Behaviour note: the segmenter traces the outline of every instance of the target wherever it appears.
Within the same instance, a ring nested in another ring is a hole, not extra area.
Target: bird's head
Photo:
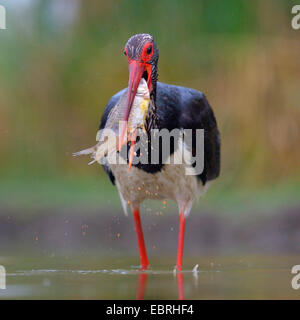
[[[126,110],[124,116],[124,121],[128,121],[129,116],[131,109],[140,81],[142,77],[147,81],[149,92],[151,92],[153,84],[153,80],[156,81],[157,73],[157,65],[159,54],[157,46],[152,36],[148,34],[136,34],[129,39],[126,44],[124,49],[124,53],[128,59],[129,73],[128,93],[127,100],[127,105]]]

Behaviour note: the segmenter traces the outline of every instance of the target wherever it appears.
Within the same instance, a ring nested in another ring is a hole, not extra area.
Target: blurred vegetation
[[[97,165],[87,167],[88,159],[73,159],[71,153],[93,144],[101,114],[110,96],[127,85],[128,77],[127,63],[122,54],[127,38],[136,33],[146,32],[154,35],[160,50],[159,81],[196,88],[206,94],[216,114],[222,137],[222,174],[218,182],[219,192],[228,188],[239,190],[258,189],[291,181],[292,185],[299,186],[300,162],[299,135],[300,125],[300,59],[300,32],[291,28],[291,8],[295,1],[277,0],[186,1],[172,0],[151,1],[125,0],[102,1],[64,0],[44,1],[40,0],[28,1],[2,1],[7,8],[7,31],[0,31],[0,132],[0,174],[2,182],[2,201],[7,202],[10,181],[18,181],[26,193],[33,185],[26,181],[36,181],[36,192],[42,192],[41,181],[49,181],[50,189],[54,189],[52,181],[69,180],[66,188],[84,181],[82,189],[89,193],[87,181],[104,180],[104,173]],[[99,184],[99,194],[108,180]],[[13,196],[11,202],[17,201]]]

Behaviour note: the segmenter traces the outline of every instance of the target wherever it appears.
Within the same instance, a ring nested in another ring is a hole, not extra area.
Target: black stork
[[[130,38],[126,44],[124,51],[128,61],[129,69],[129,79],[128,88],[124,89],[113,96],[107,104],[101,119],[99,130],[106,128],[113,110],[119,112],[126,123],[133,112],[133,106],[141,81],[147,84],[150,101],[144,121],[144,128],[149,138],[146,143],[150,143],[150,133],[152,129],[166,129],[170,130],[177,129],[192,129],[194,139],[196,129],[204,129],[204,168],[201,174],[185,175],[185,164],[167,164],[162,162],[151,164],[133,164],[130,170],[122,164],[117,165],[101,162],[111,182],[117,185],[123,207],[131,206],[133,214],[137,236],[141,268],[143,270],[147,269],[149,265],[143,234],[139,209],[141,202],[148,198],[153,199],[171,199],[177,202],[179,211],[179,227],[177,261],[176,267],[178,271],[182,270],[182,262],[185,226],[185,222],[196,197],[206,189],[208,182],[218,177],[220,169],[220,138],[214,113],[204,94],[194,89],[157,82],[159,52],[156,44],[152,36],[148,34],[136,34]],[[95,153],[97,146],[75,154],[82,154]],[[123,110],[118,103],[126,93],[125,104]],[[126,130],[124,126],[120,133],[120,142]],[[134,141],[127,141],[130,148],[134,145]],[[173,146],[170,157],[176,151]],[[192,150],[195,146],[193,141]]]

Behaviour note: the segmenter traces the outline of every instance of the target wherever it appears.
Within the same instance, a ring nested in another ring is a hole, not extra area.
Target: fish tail
[[[86,155],[94,153],[96,151],[95,146],[84,150],[82,150],[78,152],[76,152],[72,154],[74,157],[77,156]]]

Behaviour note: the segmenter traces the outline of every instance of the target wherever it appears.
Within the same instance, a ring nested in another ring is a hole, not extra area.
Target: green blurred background
[[[171,0],[149,1],[127,0],[97,1],[69,0],[1,0],[7,11],[7,30],[0,30],[0,204],[2,248],[29,243],[29,251],[37,248],[31,245],[39,240],[43,249],[55,238],[55,250],[65,244],[64,222],[75,216],[73,242],[69,240],[68,249],[82,245],[82,237],[91,235],[85,226],[98,222],[104,233],[109,247],[109,239],[119,240],[126,225],[130,226],[130,236],[135,242],[132,221],[124,222],[116,189],[111,185],[99,165],[87,166],[88,158],[72,158],[72,153],[94,144],[98,124],[106,103],[112,95],[127,85],[128,71],[123,49],[128,38],[135,33],[152,33],[160,49],[159,81],[196,88],[206,94],[215,112],[222,138],[222,164],[221,175],[190,215],[194,222],[200,221],[208,228],[217,224],[217,229],[207,233],[206,237],[218,236],[217,230],[229,230],[226,236],[252,226],[240,249],[248,248],[257,238],[256,231],[264,235],[270,227],[273,234],[267,240],[271,250],[276,250],[273,238],[280,235],[288,242],[292,231],[293,240],[286,251],[300,250],[293,241],[299,241],[300,215],[300,154],[299,141],[300,119],[300,32],[291,28],[291,8],[297,1],[275,0],[187,1]],[[157,216],[176,210],[175,206],[150,203],[143,208],[147,215],[146,222],[152,226],[147,232],[149,238],[159,237],[160,233],[151,221]],[[241,243],[238,235],[236,241],[227,243],[227,250]],[[176,231],[178,218],[173,214],[172,222]],[[198,243],[209,244],[204,235]],[[253,249],[259,251],[264,247],[258,246]],[[48,236],[49,229],[56,235]],[[120,249],[120,240],[114,246]],[[195,235],[199,233],[199,228],[194,230]],[[91,236],[94,242],[100,240]]]

